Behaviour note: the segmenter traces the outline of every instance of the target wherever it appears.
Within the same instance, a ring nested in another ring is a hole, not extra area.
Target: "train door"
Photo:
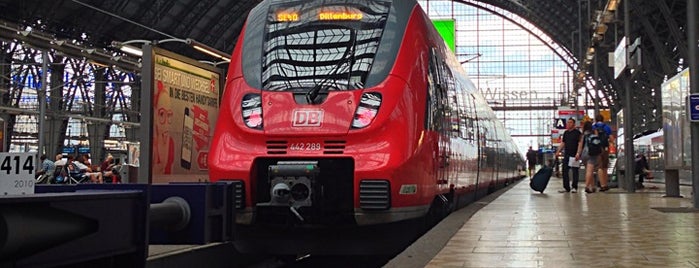
[[[428,84],[425,111],[425,128],[428,133],[436,130],[437,126],[436,99],[438,83],[438,71],[436,63],[437,62],[436,57],[434,52],[434,48],[432,48],[430,53],[428,74],[427,79]],[[431,170],[432,177],[432,181],[438,181],[439,176],[438,157],[437,152],[435,152],[439,146],[438,141],[434,139],[428,139],[436,144],[430,144],[433,150]]]
[[[472,108],[472,113],[470,114],[469,137],[471,142],[475,145],[476,149],[475,151],[476,153],[475,157],[471,161],[473,167],[475,167],[475,193],[474,198],[478,200],[478,195],[480,179],[481,175],[481,159],[482,151],[480,143],[481,132],[480,129],[480,122],[478,112],[478,107],[476,98],[473,94],[469,94],[469,98],[466,99],[469,101]]]
[[[491,143],[493,148],[493,152],[490,157],[492,158],[493,164],[493,173],[494,171],[493,178],[497,186],[499,183],[500,176],[499,171],[500,173],[500,168],[503,164],[500,161],[499,157],[500,153],[499,153],[501,141],[500,143],[500,132],[498,128],[498,124],[496,121],[492,121],[493,123],[493,138]],[[497,120],[495,116],[492,120]]]
[[[457,185],[468,187],[475,185],[477,182],[478,169],[477,168],[478,148],[476,140],[477,135],[475,106],[473,96],[469,93],[462,90],[457,96],[457,106],[459,122],[459,130],[460,152],[461,170],[456,178],[458,181]],[[465,85],[459,85],[461,86],[465,87]]]
[[[438,66],[440,75],[438,91],[437,93],[439,101],[438,109],[439,123],[439,173],[438,184],[448,184],[450,173],[451,142],[451,107],[449,97],[449,92],[454,90],[453,76],[443,59],[439,59]]]
[[[448,107],[446,100],[446,85],[445,80],[446,70],[443,61],[438,55],[435,48],[431,48],[431,53],[429,67],[427,106],[426,106],[427,128],[435,133],[434,144],[435,151],[433,155],[433,167],[434,181],[439,184],[446,182],[446,169],[449,143],[447,134],[448,130],[448,119],[445,115],[445,112]]]

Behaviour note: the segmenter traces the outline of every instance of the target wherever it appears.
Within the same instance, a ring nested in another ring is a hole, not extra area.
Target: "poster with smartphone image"
[[[190,110],[187,106],[184,109],[184,115],[182,131],[182,142],[181,157],[180,166],[187,170],[191,170],[192,145],[193,122],[194,120],[190,114]]]
[[[212,68],[205,67],[198,63],[159,49],[155,49],[153,71],[153,121],[151,156],[151,175],[153,183],[182,182],[199,182],[208,180],[208,168],[206,161],[214,126],[218,116],[220,84],[221,75]]]

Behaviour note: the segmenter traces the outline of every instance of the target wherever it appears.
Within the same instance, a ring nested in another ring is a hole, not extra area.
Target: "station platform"
[[[453,213],[399,256],[388,263],[386,267],[614,267],[699,267],[699,210],[693,209],[691,187],[681,186],[680,192],[684,198],[663,197],[665,193],[664,184],[645,182],[646,188],[630,193],[618,188],[589,194],[582,191],[575,193],[558,193],[562,187],[561,178],[552,177],[544,194],[529,189],[529,177],[522,180],[502,191]]]

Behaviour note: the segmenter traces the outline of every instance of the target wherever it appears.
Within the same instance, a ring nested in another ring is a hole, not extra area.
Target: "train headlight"
[[[376,92],[371,92],[367,93],[363,93],[359,104],[354,116],[354,119],[352,123],[352,127],[357,129],[366,127],[372,122],[378,113],[379,108],[381,104],[382,98],[381,94]]]
[[[243,97],[241,105],[242,111],[242,116],[245,123],[249,128],[256,129],[263,129],[263,119],[261,96],[260,94],[247,94]]]

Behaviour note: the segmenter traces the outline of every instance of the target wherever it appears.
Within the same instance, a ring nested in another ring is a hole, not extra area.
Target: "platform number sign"
[[[32,153],[0,153],[0,195],[30,194],[34,194],[35,172],[35,155]]]

